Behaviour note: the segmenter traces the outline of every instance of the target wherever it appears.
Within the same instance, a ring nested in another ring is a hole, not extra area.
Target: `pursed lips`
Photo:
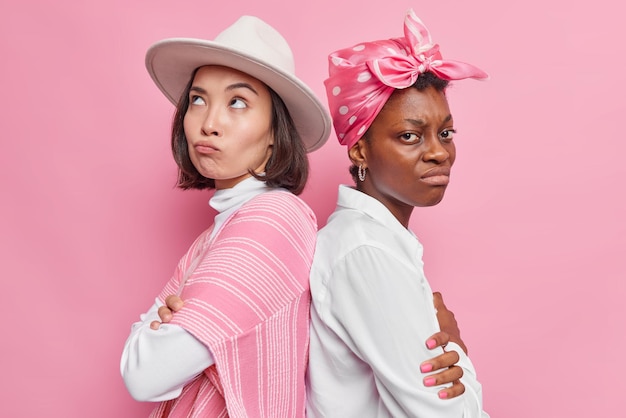
[[[210,154],[219,151],[219,149],[213,145],[207,142],[199,142],[193,145],[193,146],[196,151],[201,154]]]
[[[448,167],[436,167],[429,170],[421,176],[421,180],[429,184],[437,186],[441,186],[449,184],[450,168]]]

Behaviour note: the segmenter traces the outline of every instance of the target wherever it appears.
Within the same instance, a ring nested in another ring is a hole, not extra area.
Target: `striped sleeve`
[[[315,245],[316,225],[315,216],[307,205],[291,193],[280,191],[273,191],[259,195],[246,204],[224,225],[201,262],[187,281],[182,293],[184,308],[175,315],[172,322],[181,326],[209,347],[215,359],[229,416],[287,417],[304,416],[304,386],[308,344],[309,273]]]

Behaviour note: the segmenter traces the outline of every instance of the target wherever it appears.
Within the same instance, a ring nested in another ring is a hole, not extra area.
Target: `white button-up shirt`
[[[309,368],[307,378],[307,413],[309,417],[367,418],[372,417],[421,417],[425,418],[488,417],[482,410],[481,388],[470,360],[456,344],[450,343],[446,348],[458,351],[461,359],[458,365],[464,369],[465,393],[457,398],[442,401],[437,393],[442,387],[425,387],[423,381],[424,375],[420,370],[420,363],[442,353],[442,349],[428,350],[425,343],[429,337],[440,330],[434,308],[432,291],[424,275],[422,258],[423,248],[413,233],[402,226],[386,207],[376,199],[347,186],[340,186],[337,208],[326,225],[319,233],[311,274],[312,316]]]

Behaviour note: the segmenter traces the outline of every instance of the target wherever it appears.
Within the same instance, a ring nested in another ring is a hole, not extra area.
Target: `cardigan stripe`
[[[180,261],[174,275],[164,287],[159,297],[164,301],[165,297],[180,290],[185,306],[173,315],[171,323],[179,325],[208,346],[216,364],[187,384],[178,398],[161,403],[150,417],[261,417],[272,418],[305,416],[305,375],[308,358],[310,297],[309,290],[309,273],[315,246],[317,225],[313,212],[302,200],[287,191],[273,190],[254,197],[230,217],[210,241],[211,227],[198,237]]]

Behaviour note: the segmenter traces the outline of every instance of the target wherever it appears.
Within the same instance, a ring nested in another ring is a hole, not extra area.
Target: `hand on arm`
[[[453,351],[449,351],[423,362],[420,367],[421,373],[429,373],[435,371],[438,373],[426,375],[423,380],[425,386],[434,386],[452,383],[450,387],[443,389],[438,392],[438,396],[442,399],[451,399],[465,393],[465,386],[459,380],[463,375],[463,369],[455,364],[459,361],[459,356],[457,352]],[[438,347],[445,348],[449,340],[449,335],[445,332],[441,331],[433,335],[427,340],[426,345],[431,350]]]
[[[167,323],[171,321],[173,313],[178,311],[182,308],[184,304],[182,300],[179,296],[175,295],[169,295],[165,300],[165,305],[159,307],[158,314],[160,318],[160,322],[155,320],[150,323],[150,328],[157,331],[162,323]]]
[[[456,365],[460,359],[458,354],[454,351],[449,351],[426,361],[421,364],[420,368],[423,373],[429,373],[435,371],[439,371],[438,373],[425,376],[423,381],[426,386],[442,385],[452,383],[451,387],[441,390],[438,394],[441,399],[450,399],[459,396],[465,392],[465,386],[459,380],[463,375],[463,369]],[[467,353],[467,349],[460,336],[460,331],[453,312],[447,309],[440,292],[433,292],[434,305],[437,311],[437,317],[441,331],[430,337],[426,342],[426,346],[431,350],[440,347],[445,350],[445,346],[451,341],[457,344]]]
[[[334,267],[333,276],[342,278],[331,282],[329,293],[337,303],[332,303],[329,317],[338,324],[331,324],[338,332],[348,334],[343,340],[350,349],[371,368],[380,401],[392,416],[462,417],[465,406],[464,396],[459,396],[463,389],[467,395],[467,387],[456,386],[452,389],[435,383],[451,383],[459,379],[461,370],[448,370],[446,366],[455,364],[459,353],[446,354],[441,347],[450,339],[445,335],[435,335],[439,330],[432,294],[423,277],[416,279],[422,273],[389,252],[374,246],[363,246],[353,251]],[[440,339],[439,344],[430,349],[425,343],[434,336]],[[427,374],[421,371],[421,365],[434,362],[433,369]],[[439,394],[443,389],[450,400],[442,401]],[[428,386],[423,380],[432,374],[437,375],[434,382],[428,379]]]
[[[159,309],[165,307],[157,300],[147,313],[142,315],[140,321],[134,324],[123,351],[120,367],[124,381],[131,395],[137,400],[157,402],[177,398],[180,394],[184,386],[207,368],[214,364],[213,358],[206,346],[185,330],[177,325],[163,324],[157,319],[160,313],[166,311]],[[172,308],[179,310],[180,306],[172,297],[168,297],[168,305]],[[162,314],[160,320],[167,322],[171,321],[171,310],[170,317],[164,321]],[[150,326],[157,323],[156,329]]]

